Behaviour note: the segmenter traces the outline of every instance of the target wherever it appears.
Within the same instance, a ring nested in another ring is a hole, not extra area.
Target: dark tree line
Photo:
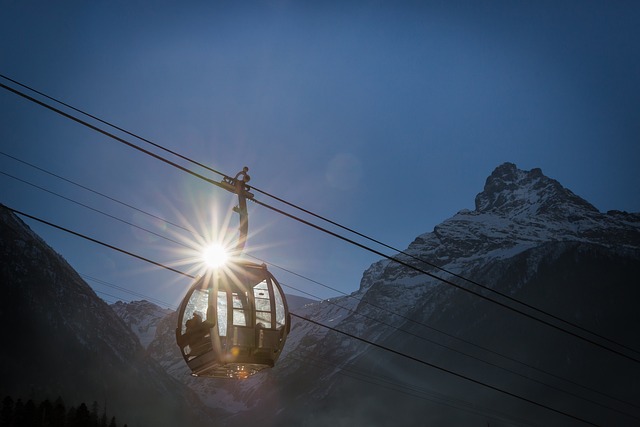
[[[15,400],[7,395],[2,401],[2,406],[0,410],[0,427],[118,427],[115,417],[108,418],[105,407],[101,413],[98,403],[94,402],[90,409],[85,403],[67,408],[63,400],[59,396],[53,403],[48,399],[38,403],[30,399],[25,403],[19,398]],[[126,423],[123,427],[127,427]]]

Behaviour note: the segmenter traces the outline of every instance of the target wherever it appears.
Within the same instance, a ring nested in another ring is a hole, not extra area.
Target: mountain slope
[[[164,369],[177,380],[185,384],[198,395],[201,401],[218,411],[218,417],[222,413],[243,411],[248,408],[242,397],[235,396],[229,393],[225,387],[220,387],[217,382],[205,379],[192,377],[175,342],[175,329],[177,322],[177,313],[171,310],[163,309],[156,305],[147,301],[133,301],[129,303],[119,301],[110,306],[123,321],[138,337],[143,345],[148,349],[148,353],[153,359],[157,360]],[[305,297],[286,295],[288,305],[291,311],[316,302]]]
[[[245,381],[192,378],[174,342],[175,312],[160,318],[154,306],[143,302],[115,308],[146,342],[155,327],[155,337],[144,352],[135,335],[115,316],[65,264],[63,274],[51,266],[59,262],[25,228],[16,236],[2,232],[3,286],[13,304],[0,304],[4,332],[17,352],[2,352],[2,378],[15,388],[43,390],[43,382],[31,371],[20,380],[17,372],[33,370],[51,376],[45,387],[70,390],[78,383],[95,393],[96,384],[121,377],[123,382],[153,367],[157,379],[141,379],[142,383],[164,384],[167,395],[176,390],[188,397],[190,392],[165,382],[164,371],[194,391],[217,413],[216,425],[241,426],[258,422],[263,426],[300,425],[310,426],[405,425],[579,426],[585,424],[631,426],[640,423],[640,410],[636,402],[640,391],[640,367],[632,358],[640,358],[639,313],[635,302],[640,295],[640,214],[615,211],[603,213],[537,169],[526,172],[507,162],[492,172],[475,201],[475,210],[463,210],[417,238],[397,258],[422,270],[415,270],[386,259],[377,262],[364,272],[359,288],[353,295],[292,308],[296,314],[393,350],[388,351],[296,318],[277,366]],[[138,408],[141,390],[139,383],[126,398]],[[51,346],[64,349],[45,360],[40,356]],[[31,314],[25,327],[14,327],[23,312]],[[433,275],[480,294],[483,298],[456,288]],[[158,415],[160,425],[181,412],[174,405],[173,416]],[[558,330],[557,326],[588,339],[590,343]],[[180,425],[196,425],[180,415]],[[530,308],[535,306],[557,318],[541,314]],[[74,377],[80,367],[88,378]],[[110,384],[108,389],[119,389],[123,383]],[[555,327],[531,319],[538,316]],[[489,289],[484,289],[460,277],[468,278]],[[157,406],[167,409],[156,393]],[[588,335],[581,328],[589,329],[600,336]],[[508,307],[515,307],[527,315],[517,314]],[[179,407],[182,398],[171,396]],[[142,368],[131,360],[143,360]],[[511,297],[531,307],[516,304]],[[558,321],[564,318],[575,326]]]
[[[137,338],[63,259],[50,248],[21,221],[0,205],[0,276],[3,296],[0,302],[0,326],[4,344],[0,356],[0,393],[10,395],[52,399],[61,395],[67,403],[96,401],[109,406],[109,412],[132,427],[148,425],[171,426],[184,424],[201,425],[208,419],[207,411],[188,389],[165,374],[158,364],[146,355]]]
[[[156,336],[157,324],[159,320],[173,312],[169,309],[164,309],[150,302],[144,300],[142,301],[133,301],[129,303],[118,301],[110,306],[118,316],[135,334],[144,348],[147,348]]]
[[[640,418],[635,396],[640,395],[640,370],[635,362],[461,290],[429,276],[384,259],[364,272],[359,291],[349,296],[305,307],[299,314],[411,356],[411,360],[302,321],[295,321],[284,353],[276,367],[248,384],[217,383],[237,399],[248,402],[249,409],[240,411],[226,421],[227,425],[242,425],[259,415],[264,424],[347,425],[584,425],[584,421],[600,425],[637,425]],[[637,279],[640,269],[640,214],[619,212],[600,213],[596,208],[538,170],[524,171],[509,162],[496,168],[477,197],[475,211],[463,210],[413,241],[405,252],[614,340],[632,349],[640,349],[637,327],[640,317],[634,303],[639,294]],[[511,307],[517,304],[404,254],[397,258]],[[578,329],[519,306],[521,310],[578,333]],[[587,338],[638,358],[637,354],[593,336]]]

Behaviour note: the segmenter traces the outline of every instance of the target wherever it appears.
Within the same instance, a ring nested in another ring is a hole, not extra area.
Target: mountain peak
[[[523,215],[535,215],[548,214],[564,216],[570,212],[580,211],[599,212],[593,205],[562,186],[559,182],[544,175],[539,167],[528,171],[518,169],[515,164],[506,162],[497,167],[486,180],[484,190],[475,197],[476,212],[493,212],[513,217]]]

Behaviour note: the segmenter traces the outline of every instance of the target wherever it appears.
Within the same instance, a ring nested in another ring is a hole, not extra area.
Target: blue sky
[[[32,2],[0,1],[0,73],[230,175],[248,165],[253,185],[403,250],[413,239],[464,208],[474,209],[474,198],[493,169],[507,160],[526,170],[536,167],[602,210],[640,211],[640,9],[638,2],[525,1],[313,2],[271,1],[238,5],[233,2]],[[234,203],[233,196],[5,91],[0,89],[0,149],[6,153],[173,222],[194,225],[201,234],[212,235],[226,229],[222,220]],[[251,204],[249,253],[347,293],[356,290],[363,270],[378,257]],[[171,266],[185,258],[177,244],[116,221],[0,174],[0,202]],[[32,221],[26,221],[79,272],[176,305],[190,281]],[[185,233],[0,155],[0,170],[175,240]],[[324,298],[338,294],[272,267],[272,272],[283,282]],[[90,281],[106,300],[140,298]]]

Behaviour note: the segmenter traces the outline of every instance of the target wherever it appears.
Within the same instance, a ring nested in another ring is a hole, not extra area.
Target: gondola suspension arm
[[[242,171],[238,172],[234,178],[226,177],[221,181],[222,187],[234,193],[238,196],[238,205],[232,209],[239,214],[239,225],[238,230],[239,232],[237,244],[233,255],[239,257],[244,250],[248,234],[248,220],[247,199],[253,199],[254,195],[253,193],[249,192],[250,188],[247,184],[251,178],[248,174],[248,167],[245,166]]]

